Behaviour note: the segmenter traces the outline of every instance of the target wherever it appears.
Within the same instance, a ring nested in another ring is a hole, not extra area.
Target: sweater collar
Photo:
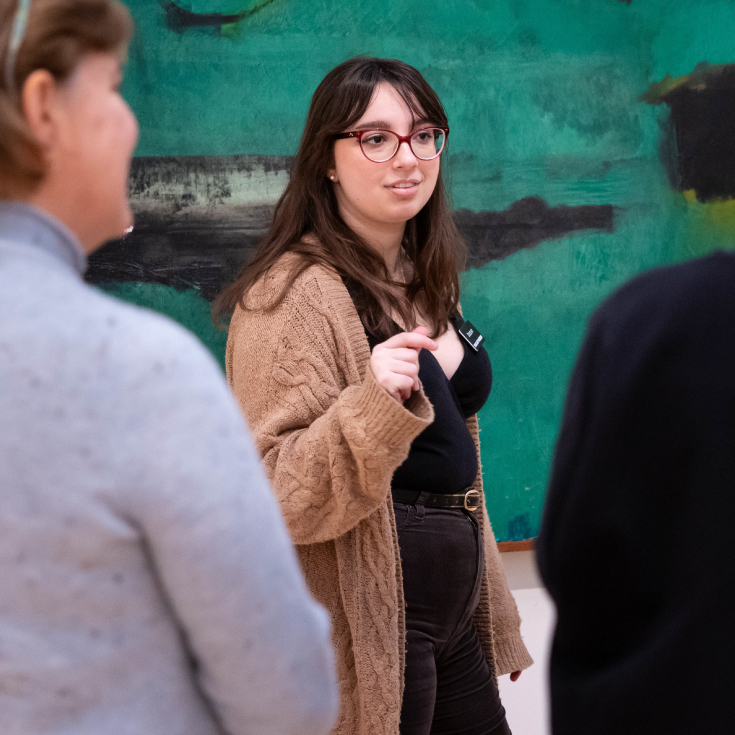
[[[22,243],[46,252],[67,265],[82,276],[87,266],[87,258],[77,237],[60,221],[46,212],[24,202],[0,200],[0,239]]]

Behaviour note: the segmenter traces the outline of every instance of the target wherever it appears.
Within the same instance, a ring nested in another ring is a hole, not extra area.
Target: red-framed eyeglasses
[[[353,131],[337,134],[335,138],[340,139],[355,138],[359,141],[362,152],[371,162],[385,162],[393,158],[397,153],[401,144],[406,142],[416,158],[426,161],[436,158],[443,152],[449,132],[449,127],[427,127],[420,129],[408,136],[401,136],[391,130],[377,129],[369,129]]]

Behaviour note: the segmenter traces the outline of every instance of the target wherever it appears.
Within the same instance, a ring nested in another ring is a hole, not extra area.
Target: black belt
[[[461,508],[471,511],[475,511],[479,508],[481,495],[479,491],[471,488],[463,493],[457,494],[428,493],[424,495],[423,504],[428,507],[447,508]],[[415,505],[422,493],[419,491],[414,491],[397,488],[392,488],[392,497],[393,501],[410,505]]]

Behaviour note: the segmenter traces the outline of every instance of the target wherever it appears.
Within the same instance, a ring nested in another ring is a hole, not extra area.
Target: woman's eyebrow
[[[389,123],[383,120],[376,120],[359,124],[355,129],[359,130],[370,129],[381,129],[390,130],[391,128]]]
[[[354,129],[359,130],[375,129],[392,130],[391,125],[387,122],[383,120],[374,120],[357,125]],[[423,119],[413,121],[413,129],[431,122],[428,118],[421,118]]]

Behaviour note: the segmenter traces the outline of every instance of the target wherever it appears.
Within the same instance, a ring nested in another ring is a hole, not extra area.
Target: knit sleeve
[[[317,543],[340,537],[375,510],[386,498],[394,469],[407,457],[412,440],[433,420],[433,409],[421,391],[415,394],[402,406],[378,384],[368,366],[362,377],[356,376],[352,348],[337,317],[312,281],[309,288],[298,282],[284,302],[274,310],[242,311],[230,330],[228,357],[231,386],[246,415],[293,541],[298,544]]]
[[[521,622],[516,603],[507,581],[495,538],[485,505],[479,437],[479,426],[477,416],[473,416],[468,421],[468,427],[476,445],[479,471],[473,488],[480,492],[482,500],[476,514],[481,524],[485,556],[485,575],[486,581],[482,588],[480,602],[475,617],[475,625],[484,648],[494,661],[495,675],[499,676],[528,668],[534,662],[522,639],[520,630]]]
[[[499,557],[496,540],[489,522],[485,516],[484,523],[484,531],[486,558],[492,556],[492,563],[488,559],[487,566],[492,609],[492,624],[496,671],[498,676],[526,669],[534,663],[521,636],[521,621],[515,600],[511,591]]]

